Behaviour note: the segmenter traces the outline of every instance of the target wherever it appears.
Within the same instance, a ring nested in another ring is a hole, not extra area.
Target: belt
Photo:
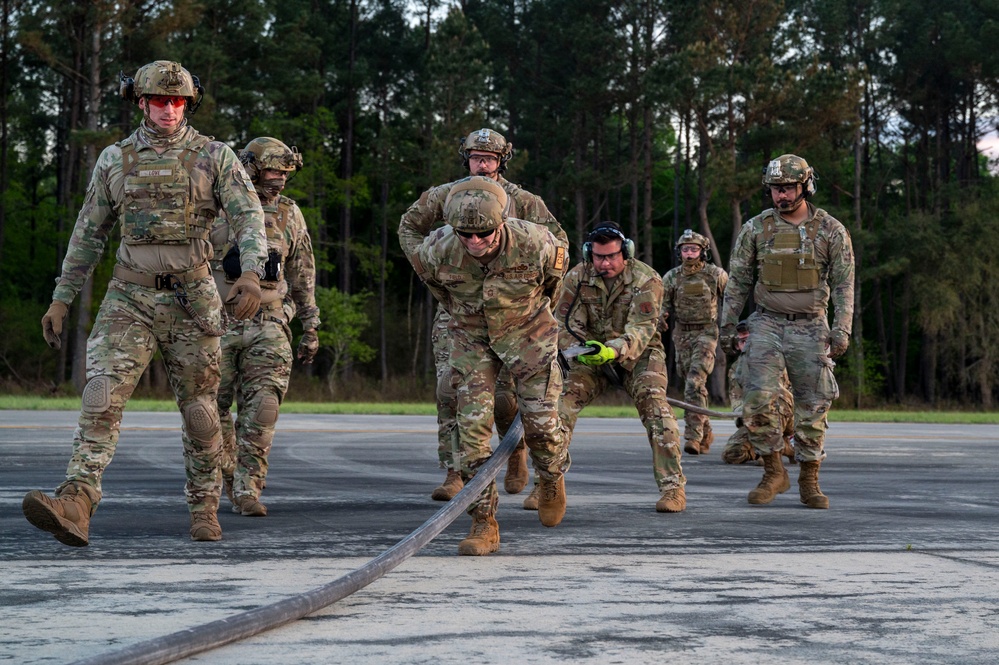
[[[282,300],[275,300],[270,302],[261,304],[259,310],[262,312],[266,312],[283,311],[283,304]]]
[[[681,331],[690,331],[703,329],[708,327],[712,325],[712,323],[708,323],[698,324],[700,323],[686,324],[681,323],[677,325]]]
[[[144,287],[160,290],[173,290],[176,282],[185,284],[199,280],[209,276],[211,271],[208,264],[204,264],[196,268],[184,272],[174,273],[151,274],[136,272],[116,264],[113,271],[114,278]]]
[[[766,309],[758,305],[756,310],[758,313],[779,318],[783,318],[789,321],[804,320],[811,320],[817,318],[823,314],[819,313],[794,313],[788,314],[775,312],[771,310]]]

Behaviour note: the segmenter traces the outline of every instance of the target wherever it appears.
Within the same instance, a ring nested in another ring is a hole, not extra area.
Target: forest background
[[[685,227],[709,236],[716,263],[727,268],[729,251],[742,223],[767,206],[759,180],[767,160],[789,151],[804,156],[819,174],[816,202],[849,227],[857,256],[856,306],[852,349],[837,367],[844,405],[992,409],[999,392],[999,237],[999,182],[984,146],[995,137],[999,92],[999,0],[739,0],[468,0],[446,4],[437,0],[94,0],[84,3],[3,0],[0,84],[0,393],[75,394],[84,384],[85,344],[114,263],[113,245],[72,307],[62,352],[47,348],[39,329],[96,157],[105,146],[130,134],[141,115],[117,95],[119,76],[155,59],[178,60],[206,86],[206,99],[191,125],[238,150],[255,136],[272,135],[303,151],[305,166],[284,192],[298,201],[310,226],[317,258],[322,350],[314,366],[296,367],[291,396],[298,399],[433,399],[433,362],[428,334],[434,305],[400,252],[396,232],[400,215],[426,188],[464,176],[457,150],[459,137],[486,125],[503,133],[517,149],[506,177],[543,197],[571,237],[575,262],[583,236],[597,221],[616,220],[637,243],[639,257],[663,273],[676,263],[672,244]],[[165,372],[159,360],[148,369],[138,395],[167,396]],[[723,361],[711,382],[716,403],[724,401]]]

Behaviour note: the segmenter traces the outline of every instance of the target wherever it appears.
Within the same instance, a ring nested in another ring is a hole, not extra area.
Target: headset
[[[585,262],[592,263],[592,246],[594,241],[601,236],[612,236],[622,241],[621,249],[623,258],[627,260],[635,256],[635,243],[624,234],[616,222],[602,222],[588,234],[585,241],[582,246],[582,255]]]

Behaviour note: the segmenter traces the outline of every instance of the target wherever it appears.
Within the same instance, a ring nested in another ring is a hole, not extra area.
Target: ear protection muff
[[[188,113],[192,115],[195,113],[200,106],[204,98],[205,93],[205,89],[201,86],[199,78],[195,75],[191,74],[194,89],[196,94],[192,101],[188,105]]]
[[[592,263],[592,247],[594,239],[600,236],[605,236],[610,235],[619,238],[622,242],[621,249],[623,258],[627,260],[635,256],[635,244],[632,240],[627,238],[616,224],[610,223],[604,223],[591,231],[582,246],[582,255],[585,262]]]

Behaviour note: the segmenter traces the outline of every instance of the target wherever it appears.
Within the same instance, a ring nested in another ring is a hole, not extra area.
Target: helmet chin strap
[[[793,201],[787,203],[782,205],[778,204],[777,209],[782,212],[793,212],[798,209],[805,198],[805,188],[803,184],[800,192]]]

